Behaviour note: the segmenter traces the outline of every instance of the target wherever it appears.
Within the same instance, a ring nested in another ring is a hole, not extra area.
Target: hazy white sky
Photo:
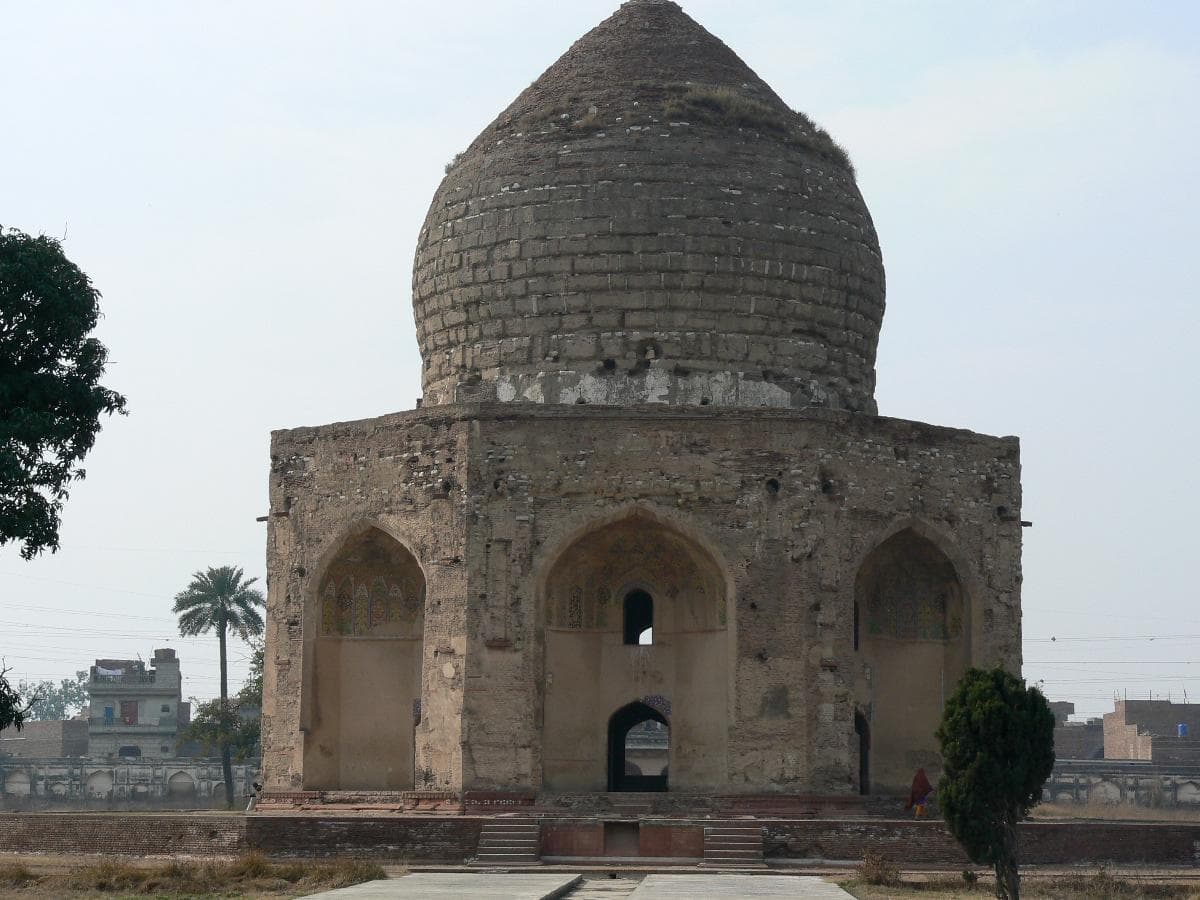
[[[216,641],[178,639],[168,607],[195,568],[231,563],[262,576],[269,431],[410,409],[420,392],[409,280],[416,234],[446,162],[574,40],[615,8],[614,0],[473,2],[68,2],[34,4],[0,0],[0,224],[55,235],[104,294],[101,335],[113,355],[107,383],[129,396],[130,417],[108,422],[66,509],[61,552],[29,563],[0,550],[0,650],[19,678],[61,677],[101,656],[131,656],[170,644],[183,658],[186,694],[204,698],[216,693]],[[1193,543],[1200,504],[1196,301],[1200,138],[1200,6],[1187,0],[1151,3],[1086,0],[895,2],[696,0],[684,8],[729,44],[789,102],[824,124],[850,150],[881,237],[890,290],[879,359],[879,407],[884,414],[1022,437],[1025,498],[1025,675],[1087,714],[1109,710],[1114,692],[1200,700],[1200,623]],[[244,672],[245,648],[235,649],[235,686]]]

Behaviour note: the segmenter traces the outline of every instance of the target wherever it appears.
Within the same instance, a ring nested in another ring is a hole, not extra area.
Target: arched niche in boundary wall
[[[85,788],[86,796],[92,799],[105,798],[110,796],[113,790],[114,780],[112,772],[100,770],[91,773],[86,777]]]
[[[693,790],[723,786],[727,781],[727,753],[734,628],[724,572],[710,553],[675,528],[647,515],[634,515],[586,531],[553,560],[543,588],[545,691],[543,723],[543,788],[550,791],[606,791],[609,783],[609,723],[615,712],[635,701],[645,702],[669,716],[671,731],[669,756],[670,790]]]
[[[870,553],[857,575],[855,597],[855,640],[867,669],[866,696],[859,698],[867,713],[869,730],[869,759],[861,770],[869,773],[871,793],[908,794],[915,771],[924,767],[935,782],[942,765],[936,734],[945,702],[970,663],[969,603],[963,584],[952,562],[933,542],[910,528],[891,536]]]
[[[170,776],[167,782],[167,793],[170,798],[177,799],[190,798],[195,796],[197,792],[196,782],[187,772],[179,771]]]
[[[414,783],[414,738],[420,698],[425,590],[425,577],[413,553],[379,528],[366,527],[348,537],[321,575],[316,596],[309,600],[317,631],[313,646],[311,725],[304,744],[304,789],[383,790],[410,790]]]

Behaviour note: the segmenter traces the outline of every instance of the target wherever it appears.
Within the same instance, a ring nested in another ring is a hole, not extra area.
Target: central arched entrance
[[[608,730],[608,791],[667,791],[668,771],[670,725],[661,713],[643,702],[633,702],[620,709],[610,718]],[[648,724],[655,727],[640,727]]]
[[[552,792],[623,790],[668,790],[668,767],[671,791],[697,791],[724,787],[728,781],[729,702],[732,674],[733,629],[725,570],[708,549],[670,522],[649,511],[638,511],[583,532],[552,557],[543,582],[545,688],[542,721],[542,789]]]

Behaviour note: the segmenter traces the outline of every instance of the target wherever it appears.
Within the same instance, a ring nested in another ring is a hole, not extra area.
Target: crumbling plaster
[[[665,525],[710,550],[726,575],[734,644],[725,777],[704,789],[751,793],[767,791],[849,793],[857,790],[857,745],[852,723],[863,660],[852,650],[852,610],[857,572],[873,548],[906,527],[932,540],[953,564],[971,604],[970,662],[1020,670],[1020,490],[1018,441],[897,420],[829,411],[633,408],[487,403],[422,409],[360,422],[274,433],[272,449],[265,775],[273,790],[304,787],[303,744],[311,693],[303,676],[314,626],[314,587],[349,532],[367,522],[397,539],[418,559],[427,580],[421,718],[416,740],[416,786],[440,789],[538,789],[542,787],[545,632],[542,591],[555,559],[585,533],[631,514]]]

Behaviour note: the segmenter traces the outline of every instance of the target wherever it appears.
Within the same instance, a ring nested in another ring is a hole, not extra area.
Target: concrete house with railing
[[[88,715],[89,754],[93,759],[114,758],[170,758],[176,756],[177,733],[190,722],[190,704],[182,701],[180,664],[173,649],[155,649],[150,665],[139,659],[97,659],[91,668],[88,688],[90,700]]]

